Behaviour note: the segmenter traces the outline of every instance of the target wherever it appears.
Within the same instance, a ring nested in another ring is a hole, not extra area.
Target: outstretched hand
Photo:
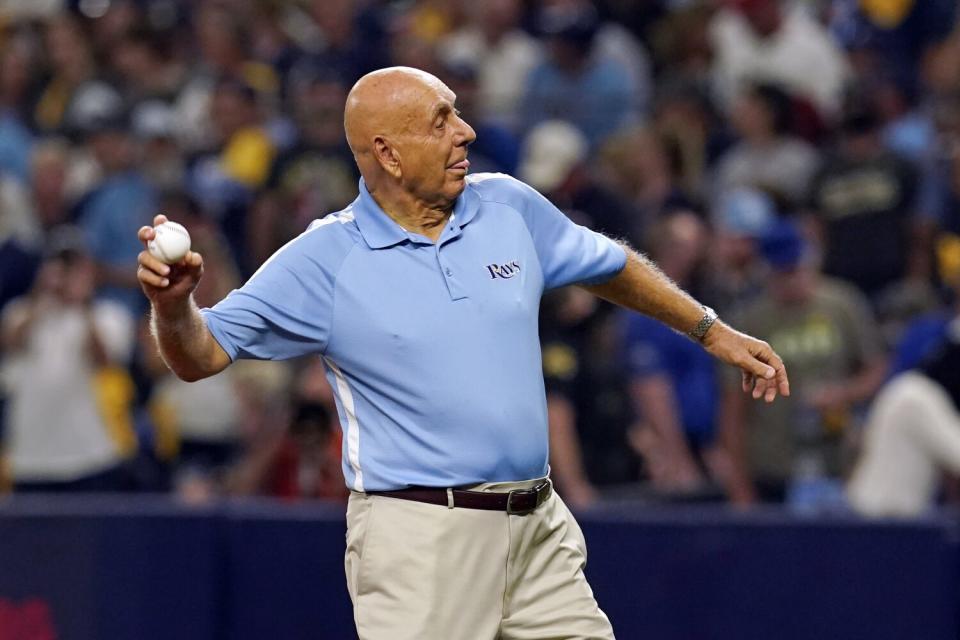
[[[789,396],[790,390],[787,372],[782,360],[767,343],[737,331],[718,321],[708,331],[703,342],[707,351],[719,359],[740,369],[742,374],[742,387],[744,392],[751,392],[754,399],[762,398],[769,403],[774,401],[778,395]]]
[[[180,303],[187,299],[197,286],[203,273],[203,260],[201,254],[190,251],[176,264],[168,265],[153,256],[146,249],[147,243],[155,237],[154,227],[142,226],[138,233],[138,238],[145,246],[138,256],[138,268],[137,275],[142,289],[152,305],[157,306]],[[164,223],[168,219],[163,215],[156,215],[153,221],[154,226]]]

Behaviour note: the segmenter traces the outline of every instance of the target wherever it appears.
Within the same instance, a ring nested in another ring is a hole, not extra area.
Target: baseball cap
[[[721,195],[715,213],[719,227],[730,234],[757,238],[762,236],[769,231],[776,221],[776,207],[771,197],[762,191],[751,188],[736,188]]]
[[[132,129],[137,137],[146,140],[152,139],[173,137],[175,130],[175,116],[173,108],[161,100],[148,100],[137,105],[133,110],[131,116]]]
[[[69,116],[71,125],[79,132],[84,135],[89,135],[104,131],[125,130],[129,124],[128,114],[124,106],[122,98],[118,92],[106,83],[98,82],[93,82],[83,86],[78,90],[71,107]]]
[[[557,188],[566,178],[575,166],[587,158],[588,152],[588,143],[584,134],[571,124],[560,120],[548,120],[533,128],[524,141],[519,171],[520,178],[538,190],[548,192]]]
[[[808,256],[808,244],[797,225],[789,220],[779,220],[760,239],[760,246],[761,254],[766,262],[774,269],[780,271],[785,271],[795,268]]]

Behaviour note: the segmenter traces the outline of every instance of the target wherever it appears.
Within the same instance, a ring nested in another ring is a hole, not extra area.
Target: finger
[[[777,385],[780,395],[785,396],[790,396],[790,388],[788,375],[784,363],[780,360],[779,365],[776,369],[776,379]]]
[[[192,251],[188,251],[182,261],[184,265],[195,268],[202,266],[203,262],[202,255],[196,252]]]
[[[768,381],[765,379],[760,377],[756,377],[753,389],[752,394],[753,399],[760,399],[764,395],[766,391],[768,386]]]
[[[740,373],[742,373],[742,390],[745,392],[749,392],[754,385],[755,376],[751,373],[744,370]]]
[[[138,262],[142,268],[149,270],[162,276],[167,276],[170,272],[170,266],[164,263],[147,251],[141,251],[138,255]]]
[[[142,226],[138,232],[138,239],[146,245],[149,241],[154,239],[155,235],[154,228],[149,226]]]
[[[770,403],[776,399],[777,395],[777,386],[775,381],[768,381],[767,387],[764,394],[764,398],[765,402]]]
[[[137,273],[138,280],[142,283],[158,288],[166,288],[169,284],[169,279],[141,266]]]
[[[164,223],[168,221],[168,218],[163,214],[157,214],[153,220],[153,226],[157,226]]]

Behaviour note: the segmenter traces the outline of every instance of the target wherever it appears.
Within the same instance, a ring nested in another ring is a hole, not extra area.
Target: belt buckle
[[[534,493],[534,491],[529,489],[527,490],[513,490],[507,493],[507,504],[506,511],[508,515],[526,515],[532,512],[533,509],[526,509],[514,510],[512,504],[514,496],[519,495],[528,495]]]
[[[542,484],[530,489],[509,491],[507,495],[507,504],[506,511],[508,515],[527,515],[537,509],[546,499],[549,495],[550,481],[546,480]],[[515,495],[535,495],[534,505],[529,508],[515,510],[511,504]]]

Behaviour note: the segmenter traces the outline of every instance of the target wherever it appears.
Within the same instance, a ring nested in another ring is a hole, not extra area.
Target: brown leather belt
[[[445,506],[449,508],[462,508],[501,511],[511,515],[526,515],[534,511],[549,498],[552,492],[552,483],[548,479],[531,489],[503,492],[487,492],[456,489],[445,489],[425,487],[414,487],[391,491],[372,491],[368,494]]]

